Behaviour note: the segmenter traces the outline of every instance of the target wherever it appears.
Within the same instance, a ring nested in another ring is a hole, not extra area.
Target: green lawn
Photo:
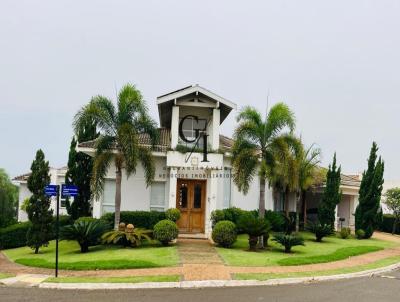
[[[357,266],[353,267],[337,269],[333,270],[317,271],[302,272],[284,273],[248,273],[235,274],[234,277],[237,280],[258,280],[263,281],[271,279],[286,278],[302,277],[325,276],[340,274],[352,273],[367,270],[374,269],[391,265],[400,262],[400,256],[396,256],[376,261],[366,265]]]
[[[283,253],[283,247],[269,239],[269,246],[266,250],[255,252],[248,252],[248,246],[247,235],[239,235],[236,243],[229,249],[221,248],[217,248],[219,254],[228,265],[239,266],[265,266],[288,265],[298,265],[329,262],[344,259],[349,257],[383,249],[394,246],[395,243],[375,239],[359,240],[353,238],[343,239],[333,236],[324,238],[322,243],[315,242],[313,234],[305,232],[301,234],[305,239],[305,246],[297,246],[292,248],[293,253],[289,254]]]
[[[132,283],[155,282],[176,282],[180,281],[180,275],[166,275],[164,276],[143,276],[121,277],[57,277],[59,278],[52,277],[45,280],[44,282],[59,283]]]
[[[79,245],[74,241],[61,241],[59,245],[59,268],[71,270],[114,269],[143,268],[174,266],[178,264],[179,260],[176,246],[163,247],[158,245],[146,245],[136,248],[124,248],[117,246],[107,246],[101,245],[90,248],[88,253],[80,253]],[[17,263],[29,266],[49,268],[54,268],[55,256],[55,241],[51,241],[49,247],[41,248],[39,254],[35,255],[33,251],[28,247],[24,247],[6,250],[3,251],[8,257]]]
[[[0,279],[3,279],[13,277],[13,275],[5,273],[0,273]]]

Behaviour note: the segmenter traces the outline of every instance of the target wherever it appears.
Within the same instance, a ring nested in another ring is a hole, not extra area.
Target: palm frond
[[[102,153],[96,153],[94,158],[93,171],[91,182],[91,189],[95,198],[99,199],[103,191],[105,178],[113,157],[113,153],[109,152],[104,152]]]
[[[136,130],[131,123],[125,123],[118,128],[118,138],[117,136],[119,150],[122,152],[126,167],[126,171],[128,178],[132,174],[136,173],[136,168],[139,156],[139,141],[138,134]]]
[[[119,124],[129,123],[133,124],[134,120],[135,120],[137,115],[141,116],[142,115],[147,114],[147,110],[148,110],[144,101],[141,93],[133,84],[127,84],[123,86],[118,95],[118,118]]]
[[[116,129],[115,109],[112,101],[105,97],[101,96],[94,96],[88,104],[80,109],[74,118],[73,125],[75,133],[78,133],[83,130],[86,124],[95,123],[99,129],[104,133],[108,135],[115,135]]]
[[[155,166],[154,162],[153,157],[150,150],[143,147],[139,147],[139,158],[144,170],[145,178],[146,183],[147,187],[151,184],[155,176]]]
[[[266,124],[266,137],[272,137],[277,135],[283,130],[287,127],[292,132],[295,127],[295,118],[294,114],[286,104],[282,103],[276,103],[270,110],[267,117]]]

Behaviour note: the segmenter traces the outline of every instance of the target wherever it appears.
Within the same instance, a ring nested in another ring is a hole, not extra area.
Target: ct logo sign
[[[186,115],[186,116],[182,118],[179,124],[179,136],[184,142],[189,143],[194,143],[194,145],[190,153],[188,158],[186,159],[186,163],[195,149],[195,148],[199,146],[199,141],[202,137],[203,141],[203,148],[202,152],[203,154],[203,158],[202,162],[209,162],[207,158],[208,151],[207,148],[208,135],[204,132],[200,134],[200,131],[204,131],[206,129],[192,129],[196,132],[194,138],[189,138],[185,136],[183,129],[183,125],[185,121],[189,118],[195,120],[198,124],[199,120],[200,119],[196,116],[192,115]]]

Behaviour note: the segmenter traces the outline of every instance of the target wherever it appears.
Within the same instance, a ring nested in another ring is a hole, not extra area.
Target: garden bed
[[[351,256],[355,256],[388,248],[395,246],[395,243],[376,239],[358,240],[353,238],[343,239],[333,236],[324,238],[322,243],[315,242],[314,235],[310,233],[305,232],[300,234],[305,238],[305,246],[294,246],[291,254],[284,253],[281,246],[271,240],[268,241],[269,246],[264,250],[260,250],[256,252],[252,252],[248,251],[248,241],[246,235],[239,235],[237,240],[233,246],[229,249],[223,248],[217,248],[218,253],[223,259],[227,265],[238,266],[268,266],[291,265],[299,265],[317,263],[323,263],[345,259]]]

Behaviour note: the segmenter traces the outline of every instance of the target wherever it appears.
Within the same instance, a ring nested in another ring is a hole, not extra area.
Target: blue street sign
[[[48,196],[57,196],[57,187],[59,186],[55,185],[47,185],[45,188],[45,195]]]
[[[78,195],[78,187],[74,185],[62,185],[62,193],[61,193],[63,197],[67,197],[76,196]]]

